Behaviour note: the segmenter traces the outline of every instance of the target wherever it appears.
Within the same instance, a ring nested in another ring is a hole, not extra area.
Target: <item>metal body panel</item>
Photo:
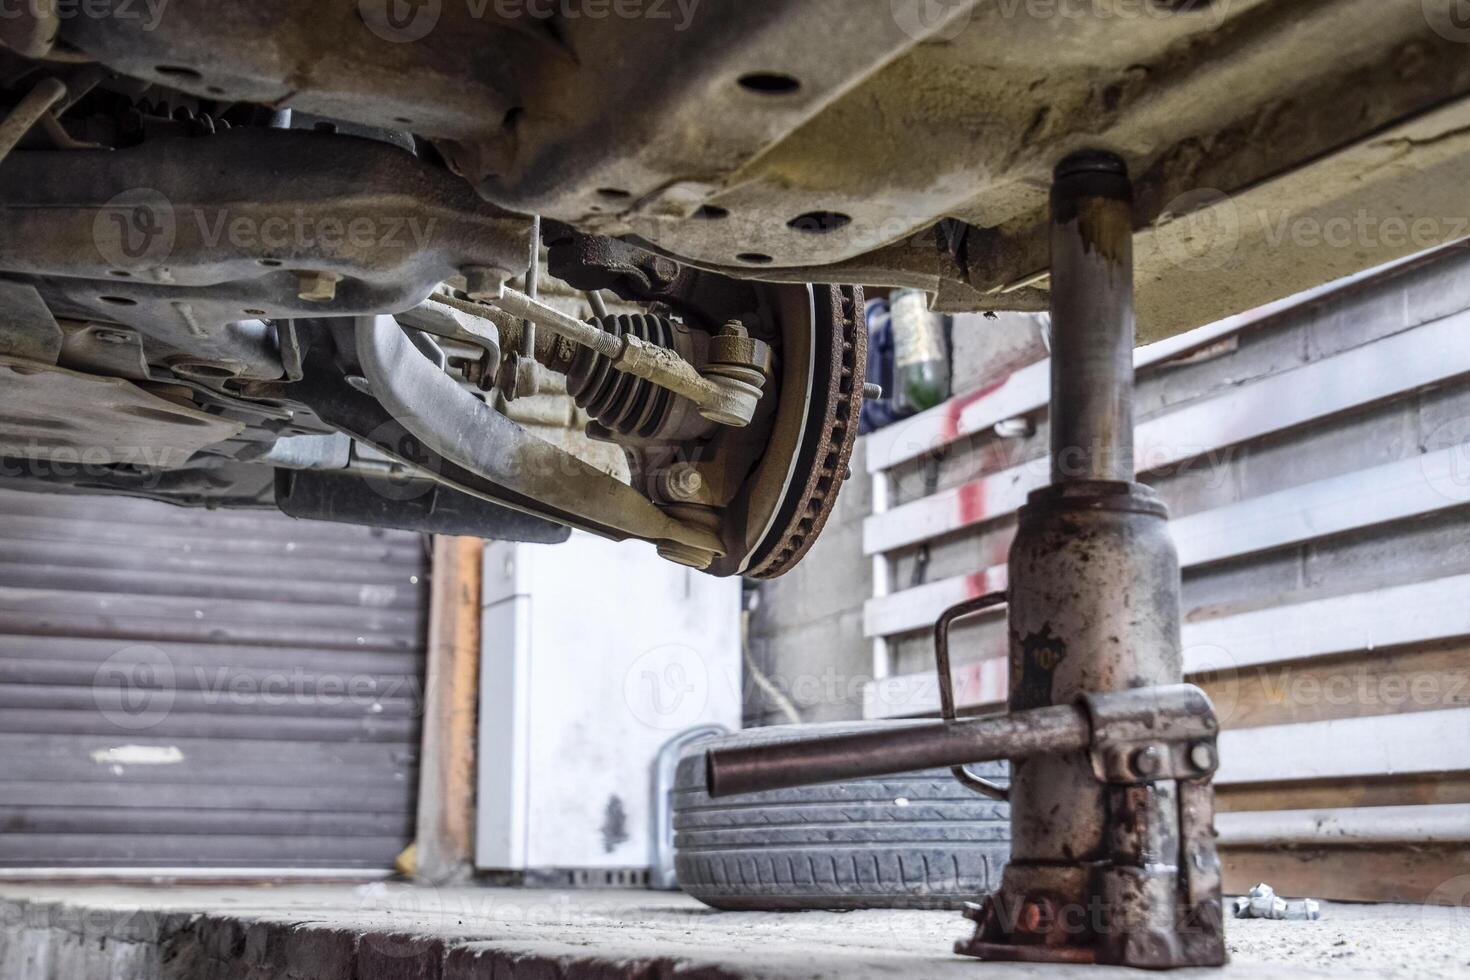
[[[209,99],[226,97],[423,136],[491,202],[522,214],[539,214],[601,235],[634,235],[696,265],[782,281],[846,281],[928,288],[945,310],[1045,308],[1047,256],[1045,185],[1050,167],[1080,145],[1102,146],[1123,156],[1137,179],[1142,334],[1155,339],[1310,287],[1334,277],[1467,235],[1470,217],[1452,197],[1466,172],[1463,120],[1470,80],[1455,0],[1260,0],[1188,5],[1109,0],[1036,4],[890,0],[730,0],[632,4],[634,17],[591,2],[521,5],[261,2],[244,6],[177,0],[155,18],[104,16],[63,20],[60,42],[127,75]],[[1301,227],[1331,228],[1343,220],[1355,226],[1345,247],[1306,239]]]

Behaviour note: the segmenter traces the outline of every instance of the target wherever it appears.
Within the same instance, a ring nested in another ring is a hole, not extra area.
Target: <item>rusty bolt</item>
[[[298,295],[301,300],[308,302],[330,302],[336,298],[337,283],[343,278],[336,273],[312,271],[297,272]]]
[[[491,267],[475,266],[461,270],[466,280],[466,293],[471,299],[478,300],[494,299],[500,296],[504,285],[511,277],[507,270]]]
[[[664,480],[664,488],[667,496],[676,501],[691,502],[696,501],[705,487],[705,482],[701,473],[693,466],[687,463],[680,463],[670,468],[666,473]]]
[[[1163,760],[1157,747],[1153,745],[1138,749],[1133,755],[1131,761],[1132,769],[1138,774],[1145,777],[1157,774],[1161,770]]]
[[[1191,763],[1200,771],[1209,771],[1215,764],[1215,754],[1211,744],[1204,742],[1193,744],[1190,750],[1189,758]]]

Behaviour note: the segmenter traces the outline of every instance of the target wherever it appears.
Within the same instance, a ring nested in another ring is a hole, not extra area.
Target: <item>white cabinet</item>
[[[477,864],[481,869],[555,874],[628,870],[638,875],[650,866],[653,763],[661,745],[692,726],[715,724],[738,730],[741,711],[740,580],[713,578],[658,559],[651,546],[637,542],[613,543],[577,531],[565,545],[488,544],[485,553],[481,679]]]

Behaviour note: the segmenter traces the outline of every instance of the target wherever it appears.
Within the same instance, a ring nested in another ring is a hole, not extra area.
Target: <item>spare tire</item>
[[[996,887],[1009,853],[1009,806],[967,790],[946,770],[846,781],[824,785],[711,799],[707,791],[705,752],[716,748],[768,744],[821,734],[840,734],[906,727],[906,723],[877,722],[772,727],[748,730],[696,743],[681,756],[673,792],[674,843],[679,887],[709,906],[726,910],[953,908],[982,897]],[[1006,786],[1008,767],[1003,762],[971,766],[976,773]]]

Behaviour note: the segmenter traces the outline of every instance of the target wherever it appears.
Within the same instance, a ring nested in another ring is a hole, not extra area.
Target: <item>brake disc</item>
[[[773,579],[786,573],[806,555],[826,524],[843,483],[850,476],[849,465],[858,430],[867,353],[867,336],[861,287],[850,286],[778,287],[776,307],[782,334],[781,394],[768,450],[740,498],[727,514],[740,513],[738,541],[730,541],[730,556],[710,570],[716,574],[739,574],[758,579]]]

